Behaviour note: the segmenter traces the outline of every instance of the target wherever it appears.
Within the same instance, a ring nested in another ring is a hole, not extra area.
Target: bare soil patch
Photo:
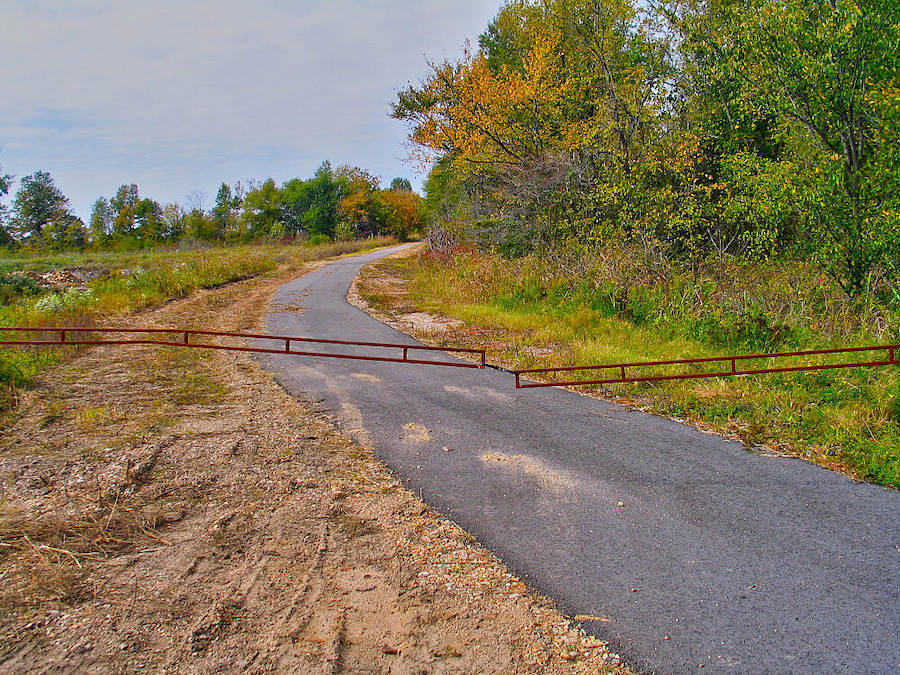
[[[603,643],[581,633],[545,599],[534,594],[466,533],[418,500],[368,452],[337,431],[324,411],[287,395],[246,354],[135,346],[126,348],[96,347],[80,352],[45,375],[13,414],[2,421],[0,460],[0,669],[19,672],[63,670],[209,672],[213,671],[591,673],[622,669]],[[288,272],[201,292],[139,317],[149,325],[247,330],[257,327],[277,286],[292,276]]]
[[[352,283],[347,298],[349,303],[363,310],[382,321],[403,332],[418,337],[428,337],[433,341],[444,333],[450,333],[456,337],[464,323],[453,318],[434,315],[421,311],[409,300],[407,279],[384,274],[384,268],[376,263],[363,269],[358,277]],[[395,258],[408,257],[417,254],[421,249],[420,245],[383,258],[379,262]],[[367,298],[377,297],[380,302],[370,302]]]

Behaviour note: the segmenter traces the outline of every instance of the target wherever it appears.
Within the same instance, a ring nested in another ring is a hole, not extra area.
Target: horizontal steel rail
[[[512,371],[515,376],[516,388],[533,388],[557,386],[598,385],[723,377],[776,373],[798,372],[848,368],[899,365],[900,344],[862,347],[842,348],[758,354],[750,354],[715,357],[578,366],[566,366],[523,369]],[[738,369],[737,364],[744,361],[777,358],[801,357],[878,351],[887,352],[887,360],[873,360],[844,363],[831,363],[765,368]],[[730,369],[711,372],[698,372],[663,375],[629,376],[625,369],[661,366],[710,364],[710,363],[730,363]],[[521,375],[600,370],[619,370],[619,376],[614,378],[561,380],[522,383]]]
[[[486,364],[485,349],[442,347],[361,341],[340,340],[291,336],[184,329],[107,327],[103,328],[64,327],[0,327],[0,332],[41,333],[59,333],[59,340],[0,340],[0,345],[63,346],[104,345],[157,345],[285,355],[428,365],[468,368],[484,368]],[[402,350],[399,357],[306,351],[299,351],[291,348],[291,343],[303,343],[367,347]],[[191,336],[246,338],[284,342],[284,348],[274,349],[191,342]],[[480,363],[454,362],[409,358],[409,351],[465,353],[480,356]],[[70,334],[93,334],[97,333],[141,334],[162,335],[178,335],[181,339],[177,341],[160,339],[71,339]]]
[[[0,332],[31,333],[56,333],[60,336],[54,340],[0,340],[0,345],[61,346],[106,345],[156,345],[284,355],[468,368],[493,368],[514,375],[516,389],[559,386],[600,385],[740,376],[864,367],[900,365],[900,344],[886,345],[697,358],[575,366],[564,366],[509,370],[487,362],[485,349],[428,346],[262,334],[172,328],[0,327]],[[761,368],[738,368],[738,363],[754,360],[830,355],[885,351],[888,359]],[[293,350],[292,343],[320,344],[402,350],[399,356],[351,354]],[[730,363],[730,369],[710,372],[691,372],[657,375],[631,375],[626,369],[666,366],[711,364]],[[563,379],[548,381],[522,381],[524,375],[603,370],[618,370],[618,376],[598,379]],[[283,348],[273,349],[259,347],[227,345],[191,341],[192,336],[241,338],[283,342]],[[421,358],[409,358],[410,351],[473,354],[481,358],[477,363],[440,361]],[[98,334],[121,334],[178,335],[180,340],[152,339],[73,339],[71,335]]]

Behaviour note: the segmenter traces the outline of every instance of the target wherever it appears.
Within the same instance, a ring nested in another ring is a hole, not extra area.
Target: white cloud
[[[0,80],[0,166],[21,176],[38,169],[49,170],[83,217],[98,194],[110,194],[122,182],[138,182],[143,193],[163,201],[180,199],[195,188],[213,192],[219,181],[271,175],[278,180],[311,174],[321,159],[358,164],[389,180],[395,175],[411,175],[411,168],[403,164],[405,128],[386,116],[395,91],[425,74],[425,59],[457,54],[463,40],[475,38],[498,8],[499,0],[423,0],[409,3],[373,0],[319,2],[276,0],[241,2],[230,0],[128,2],[7,0],[0,8],[0,62],[6,65]]]

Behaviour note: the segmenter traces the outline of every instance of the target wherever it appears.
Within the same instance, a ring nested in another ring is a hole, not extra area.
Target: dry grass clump
[[[88,591],[84,584],[87,565],[91,562],[135,550],[142,542],[165,541],[156,532],[157,528],[180,517],[177,511],[165,511],[155,504],[147,504],[145,495],[138,494],[140,486],[149,481],[160,452],[154,451],[142,461],[126,465],[121,476],[105,485],[97,483],[95,495],[85,491],[65,497],[37,512],[8,504],[0,505],[0,561],[5,579],[0,592],[0,605],[34,608],[51,603],[76,601]]]

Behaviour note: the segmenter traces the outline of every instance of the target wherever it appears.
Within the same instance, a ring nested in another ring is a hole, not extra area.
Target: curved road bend
[[[746,452],[741,445],[681,424],[559,389],[515,390],[511,376],[494,371],[266,355],[262,360],[286,389],[332,410],[344,429],[370,447],[428,502],[463,526],[535,588],[555,599],[565,613],[605,616],[610,622],[588,622],[585,629],[610,641],[635,668],[661,672],[690,672],[703,664],[705,672],[896,672],[900,667],[900,493],[853,481],[804,461],[769,458]],[[415,344],[412,340],[345,302],[348,287],[361,266],[397,249],[341,259],[281,287],[266,322],[269,333]],[[278,307],[301,303],[303,313],[279,311]]]

